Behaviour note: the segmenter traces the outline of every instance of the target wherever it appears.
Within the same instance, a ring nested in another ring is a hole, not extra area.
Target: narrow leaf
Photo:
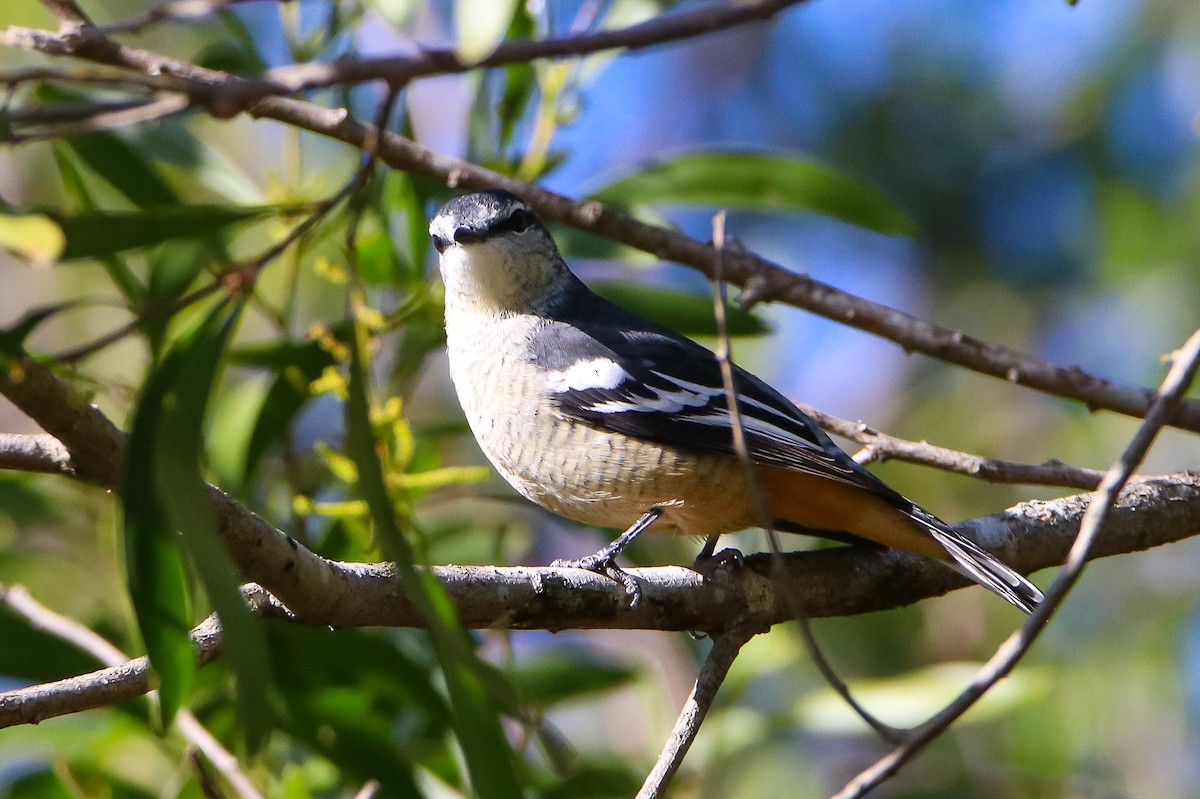
[[[172,526],[181,532],[186,551],[222,624],[225,657],[237,677],[237,713],[250,753],[259,750],[268,731],[266,697],[269,664],[262,628],[246,607],[239,592],[240,577],[218,536],[200,466],[204,457],[203,432],[205,415],[224,353],[240,316],[241,304],[221,303],[214,309],[194,333],[171,350],[163,364],[174,373],[163,399],[163,409],[155,440],[155,491]]]
[[[890,235],[912,235],[916,229],[912,220],[881,191],[862,180],[813,161],[793,156],[740,152],[705,152],[686,154],[642,168],[605,186],[592,194],[593,199],[625,207],[656,204],[674,204],[761,210],[814,212],[831,216],[856,225]]]
[[[56,143],[53,148],[54,156],[67,193],[75,196],[81,210],[85,212],[96,212],[97,204],[79,168],[77,155],[62,143]],[[145,287],[126,261],[122,257],[110,254],[99,258],[113,283],[133,309],[140,308],[145,298]]]
[[[708,296],[622,282],[593,283],[592,288],[599,294],[627,310],[650,319],[685,335],[694,336],[716,336],[718,332],[714,316],[712,299]],[[769,332],[770,327],[753,313],[733,304],[726,304],[727,330],[732,336],[753,336]]]
[[[221,360],[239,316],[240,308],[224,301],[178,339],[150,375],[135,413],[123,491],[128,576],[137,618],[152,664],[159,676],[164,726],[186,699],[196,666],[188,633],[191,621],[182,553],[187,552],[222,623],[227,657],[237,677],[238,712],[250,751],[254,751],[265,737],[267,656],[261,631],[240,598],[237,574],[219,540],[200,469],[203,458],[203,420]]]
[[[77,154],[80,160],[133,203],[142,208],[161,206],[178,205],[180,200],[178,195],[144,156],[124,139],[112,133],[96,133],[67,139],[63,143]]]
[[[195,656],[189,634],[191,627],[190,593],[179,542],[169,528],[169,521],[155,489],[155,460],[163,399],[170,384],[170,377],[160,369],[150,376],[136,410],[129,438],[121,495],[123,515],[126,577],[135,615],[151,664],[159,679],[161,724],[166,727],[187,698],[194,680]]]
[[[413,549],[398,526],[392,501],[387,492],[384,475],[371,426],[362,351],[366,343],[361,325],[356,325],[355,338],[352,343],[348,399],[346,405],[347,447],[358,468],[360,489],[368,505],[379,542],[385,554],[394,561],[405,591],[425,618],[449,694],[455,733],[463,752],[473,789],[482,799],[519,799],[522,795],[512,751],[501,726],[495,704],[486,687],[483,665],[479,663],[468,636],[459,624],[443,586],[427,571],[417,571]]]
[[[281,211],[278,207],[179,206],[127,212],[98,212],[80,214],[75,216],[57,216],[56,220],[66,234],[67,244],[62,256],[63,260],[104,256],[127,250],[159,244],[174,239],[196,239],[230,224],[261,218]]]

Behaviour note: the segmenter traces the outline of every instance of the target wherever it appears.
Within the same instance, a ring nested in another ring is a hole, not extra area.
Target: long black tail
[[[928,529],[932,535],[953,559],[951,566],[966,576],[1000,596],[1026,613],[1031,613],[1043,599],[1043,593],[1025,578],[1006,565],[994,556],[931,514],[914,505],[911,516]]]

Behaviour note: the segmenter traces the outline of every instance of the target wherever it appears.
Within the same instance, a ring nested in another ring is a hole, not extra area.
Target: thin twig
[[[638,572],[650,601],[636,611],[628,611],[620,594],[605,577],[592,582],[552,569],[476,567],[441,567],[434,571],[452,594],[462,622],[470,627],[549,628],[614,627],[719,631],[737,607],[765,601],[777,622],[795,615],[775,595],[770,581],[759,576],[756,558],[750,557],[741,579],[707,583],[690,570],[671,568]],[[339,563],[319,557],[216,488],[208,489],[222,539],[244,578],[259,582],[303,619],[334,626],[357,625],[411,626],[420,624],[386,564]],[[966,578],[916,555],[837,548],[785,556],[786,581],[794,584],[808,616],[850,615],[900,606],[967,585]],[[124,434],[64,381],[25,354],[0,352],[0,393],[70,450],[79,479],[110,489],[119,487],[126,444]],[[960,523],[957,528],[1024,574],[1061,563],[1077,533],[1086,494],[1049,501],[1024,503],[999,514]],[[1162,545],[1200,532],[1200,471],[1138,481],[1123,493],[1119,511],[1097,550],[1097,557]],[[764,563],[761,574],[772,573]]]
[[[117,22],[96,26],[95,31],[98,35],[107,36],[124,33],[142,33],[148,28],[163,22],[183,22],[192,21],[208,16],[236,5],[244,4],[253,0],[176,0],[152,8],[143,14]]]
[[[1107,471],[1103,481],[1084,514],[1079,531],[1065,564],[1046,593],[1044,601],[1016,632],[1003,643],[962,693],[932,718],[915,730],[907,741],[852,780],[834,799],[859,799],[891,777],[909,760],[943,732],[1001,679],[1007,675],[1030,649],[1056,610],[1080,577],[1090,557],[1094,545],[1122,488],[1145,456],[1157,435],[1194,379],[1200,366],[1200,329],[1173,355],[1173,364],[1162,384],[1147,415],[1123,453]]]
[[[416,53],[375,58],[349,58],[323,63],[312,62],[281,67],[267,72],[262,78],[241,78],[192,67],[188,75],[202,80],[204,85],[199,87],[203,102],[220,109],[218,116],[230,116],[270,97],[282,97],[316,89],[382,80],[398,86],[418,78],[459,73],[478,68],[490,68],[548,58],[577,57],[613,49],[636,50],[705,35],[751,22],[770,19],[786,8],[808,0],[763,0],[734,4],[714,4],[689,12],[665,15],[621,29],[599,31],[537,41],[520,41],[503,44],[479,63],[462,62],[453,47],[423,48]],[[137,56],[146,51],[112,43],[105,35],[121,28],[86,26],[74,29],[71,41],[52,41],[44,31],[14,26],[0,32],[0,42],[11,46],[110,61]],[[157,56],[158,67],[182,66],[182,62]],[[45,0],[65,3],[71,0]]]
[[[89,18],[73,0],[41,0],[43,5],[59,20],[62,32],[71,32],[92,24]]]
[[[134,319],[89,342],[58,353],[50,358],[52,362],[70,364],[77,362],[124,339],[150,322],[166,319],[193,304],[222,290],[237,291],[252,286],[263,269],[277,258],[299,239],[308,233],[354,191],[357,179],[352,179],[335,194],[316,204],[312,212],[281,239],[258,256],[234,265],[216,276],[210,283],[167,303],[148,307]]]
[[[1103,471],[1073,466],[1056,460],[1035,464],[992,459],[927,443],[903,439],[877,430],[863,423],[840,418],[801,403],[795,404],[828,432],[850,439],[864,446],[854,459],[864,464],[876,461],[896,460],[928,466],[949,472],[977,478],[992,483],[1011,484],[1047,485],[1094,490],[1105,476]]]
[[[638,794],[636,799],[656,799],[664,794],[696,736],[711,704],[740,649],[763,625],[750,617],[744,625],[713,636],[713,646],[700,671],[692,691],[680,713],[664,748]],[[762,489],[756,478],[746,442],[735,385],[725,309],[724,285],[718,280],[713,286],[713,307],[719,334],[716,354],[722,377],[728,410],[731,415],[734,446],[745,473],[745,478],[754,493],[760,519],[769,526],[770,515]],[[723,245],[725,216],[724,211],[716,213],[713,220],[714,244],[720,254]],[[706,542],[702,556],[710,555],[714,537]]]
[[[718,691],[741,648],[752,637],[754,633],[731,632],[713,636],[713,645],[701,668],[694,686],[682,709],[664,748],[635,799],[660,799],[664,794],[696,736],[707,714]]]
[[[1043,392],[1082,402],[1094,410],[1104,409],[1136,417],[1144,416],[1155,394],[1148,389],[1101,378],[1080,369],[1047,363],[1000,345],[995,345],[851,294],[802,274],[797,274],[745,249],[725,254],[725,279],[743,287],[742,300],[781,301],[895,342],[908,351],[920,352],[956,365]],[[653,254],[662,259],[688,265],[712,277],[715,273],[716,256],[712,245],[670,230],[642,223],[618,211],[590,201],[578,202],[535,185],[441,154],[392,133],[386,137],[381,158],[393,168],[437,178],[458,189],[503,188],[523,196],[546,220],[561,222]],[[348,120],[344,113],[331,111],[300,101],[275,98],[260,103],[252,112],[256,116],[283,122],[362,147],[366,125]],[[1183,400],[1168,424],[1200,433],[1200,400]]]
[[[28,108],[13,108],[5,111],[6,119],[10,126],[32,127],[36,130],[46,126],[91,119],[99,115],[141,107],[147,102],[143,99],[122,99],[118,100],[89,102],[64,102]],[[0,142],[12,143],[14,139],[10,136],[0,139]],[[0,84],[5,84],[1,77]]]
[[[6,586],[0,583],[0,602],[23,619],[33,628],[47,633],[81,650],[107,666],[116,666],[125,664],[129,657],[101,636],[85,626],[48,608],[36,600],[23,585]]]
[[[733,430],[734,446],[754,495],[758,519],[767,539],[774,567],[782,573],[781,564],[782,547],[773,526],[774,519],[751,459],[737,402],[726,310],[725,287],[723,276],[726,213],[722,210],[713,216],[713,245],[716,255],[713,289],[713,308],[718,334],[717,357],[721,369]],[[800,623],[802,639],[818,670],[828,683],[860,717],[886,741],[897,742],[903,739],[904,732],[881,721],[868,711],[851,693],[846,683],[838,676],[821,649],[812,630],[809,618],[795,598],[785,591],[784,596],[792,610],[792,617]]]
[[[810,617],[799,612],[795,617],[807,650],[822,677],[826,682],[859,717],[886,742],[893,744],[899,744],[908,739],[909,731],[887,724],[872,713],[854,696],[847,683],[842,680],[826,656],[815,636]]]
[[[35,127],[19,132],[9,132],[0,141],[13,145],[44,141],[50,141],[92,133],[114,130],[123,127],[164,119],[188,109],[190,102],[186,95],[168,94],[154,100],[128,105],[114,109],[96,108],[93,113],[73,121]]]

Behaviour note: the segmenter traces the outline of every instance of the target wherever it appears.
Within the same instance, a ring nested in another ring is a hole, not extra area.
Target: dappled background
[[[576,198],[595,194],[705,239],[717,205],[730,207],[729,232],[757,253],[855,294],[1045,359],[1128,382],[1157,385],[1162,355],[1180,344],[1200,320],[1200,158],[1200,6],[1181,0],[987,0],[827,0],[790,9],[775,20],[660,49],[419,81],[403,95],[392,125],[435,149],[516,174]],[[879,795],[885,796],[1200,797],[1200,545],[1194,541],[1095,563],[1022,668]],[[136,275],[150,299],[178,297],[205,272],[256,254],[352,176],[359,154],[269,122],[215,121],[197,114],[131,130],[0,150],[0,200],[15,209],[53,208],[72,213],[179,205],[238,206],[244,219],[200,215],[187,240],[109,253],[102,228],[71,258],[46,269],[0,253],[0,325],[11,326],[31,308],[80,299],[35,329],[28,343],[42,353],[68,352],[128,320],[119,276]],[[612,532],[579,530],[525,504],[485,468],[454,402],[440,346],[440,313],[422,221],[448,194],[446,188],[390,173],[366,215],[360,257],[373,302],[390,320],[373,360],[380,388],[402,398],[382,421],[405,480],[398,506],[432,563],[542,563],[592,552]],[[357,561],[380,558],[341,453],[342,419],[332,356],[315,345],[296,361],[278,342],[338,327],[345,305],[343,232],[331,224],[266,268],[215,402],[209,433],[209,476],[319,553]],[[1135,422],[951,367],[790,307],[770,306],[737,320],[734,357],[794,399],[897,435],[998,458],[1104,468],[1122,450]],[[424,634],[408,631],[315,631],[272,627],[274,737],[249,770],[275,796],[343,796],[370,777],[385,781],[385,795],[455,795],[454,756]],[[509,669],[545,724],[512,725],[513,738],[528,750],[537,796],[632,796],[666,736],[708,643],[672,633],[490,633],[478,637],[486,656]],[[886,750],[826,689],[794,630],[782,625],[742,651],[675,789],[680,797],[825,797]],[[1004,603],[976,588],[901,610],[815,624],[834,664],[885,721],[908,726],[940,707],[1021,618]],[[25,583],[40,600],[140,652],[123,580],[112,498],[56,478],[1,475],[0,583]],[[333,31],[328,2],[299,1],[248,3],[212,19],[150,30],[139,45],[238,72],[345,53],[375,54],[456,41],[450,2],[345,4]],[[198,796],[178,741],[154,736],[143,702],[0,732],[0,796]],[[712,336],[704,277],[564,229],[561,239],[580,275],[694,336]],[[1043,487],[1002,486],[890,462],[872,467],[901,491],[950,521],[987,514],[1019,501],[1068,493]],[[0,613],[0,687],[90,670],[86,657]],[[868,226],[796,208],[779,189],[794,162],[816,161],[863,182],[848,195],[864,208],[890,198]],[[124,424],[150,359],[146,338],[126,338],[79,362],[100,406]],[[538,37],[658,13],[654,2],[540,2],[530,21]],[[219,735],[232,735],[227,674],[219,664],[203,670],[192,707]],[[1200,462],[1196,436],[1165,431],[1144,470],[1176,471]],[[691,562],[698,543],[649,537],[626,555],[636,565]],[[56,27],[35,0],[9,0],[0,23]],[[367,87],[322,96],[372,119],[381,94]],[[139,2],[84,4],[104,22],[145,10]],[[33,430],[11,406],[0,404],[0,431]],[[728,542],[748,552],[764,548],[760,533],[743,533]],[[0,51],[5,67],[38,62],[30,56]],[[767,168],[731,156],[748,152],[773,157]],[[670,178],[714,188],[671,193]],[[656,180],[635,182],[653,163]]]

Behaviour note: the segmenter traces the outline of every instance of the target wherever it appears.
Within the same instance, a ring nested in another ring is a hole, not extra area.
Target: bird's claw
[[[743,553],[734,548],[727,548],[710,556],[701,555],[697,557],[692,566],[693,570],[705,575],[711,574],[719,570],[737,571],[744,567],[745,559]]]
[[[555,560],[549,565],[553,568],[574,568],[581,569],[605,576],[621,584],[629,598],[629,609],[635,609],[641,600],[641,590],[633,576],[619,567],[611,557],[606,557],[599,552],[590,556],[573,560],[561,559]]]

